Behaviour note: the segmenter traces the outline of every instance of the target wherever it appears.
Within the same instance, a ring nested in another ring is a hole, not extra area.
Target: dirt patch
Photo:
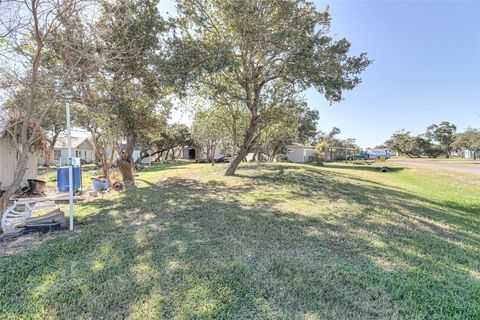
[[[22,234],[5,239],[0,239],[0,257],[18,253],[28,250],[39,245],[43,242],[57,237],[60,235],[68,233],[68,229],[46,233],[38,233]],[[97,191],[95,197],[93,190],[85,190],[82,196],[84,199],[77,203],[87,203],[120,193],[110,188],[102,191]],[[68,204],[68,201],[47,201],[40,203],[43,205],[63,205]],[[39,215],[38,213],[33,215],[35,216]],[[47,212],[39,212],[43,214]],[[65,212],[67,216],[69,212]]]
[[[59,231],[48,233],[35,233],[22,235],[18,237],[13,239],[0,242],[0,257],[9,255],[19,253],[39,245],[43,242],[57,237],[62,234],[63,234],[69,231],[67,230],[63,231]]]

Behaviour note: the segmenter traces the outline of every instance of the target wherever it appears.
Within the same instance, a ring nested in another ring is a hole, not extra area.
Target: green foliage
[[[325,160],[325,154],[330,145],[329,142],[325,141],[321,141],[323,142],[318,143],[316,147],[315,162],[316,160],[317,165],[323,165],[323,161]]]
[[[356,144],[356,140],[353,138],[341,139],[337,137],[341,133],[341,129],[337,127],[333,127],[330,131],[331,132],[326,133],[321,131],[317,132],[316,139],[318,142],[316,143],[327,142],[329,147],[342,148],[359,148]]]
[[[161,139],[155,141],[158,149],[171,149],[177,147],[183,147],[194,143],[190,128],[184,124],[176,123],[167,126],[165,130],[161,134]]]
[[[352,89],[361,82],[359,75],[371,62],[364,53],[357,56],[349,56],[350,43],[345,39],[335,40],[329,35],[330,17],[328,11],[317,12],[313,3],[301,0],[291,1],[284,0],[236,1],[230,0],[198,1],[180,0],[178,4],[178,9],[181,37],[171,41],[172,54],[166,59],[171,66],[181,66],[184,70],[180,71],[177,81],[181,87],[208,87],[209,98],[213,100],[220,94],[243,105],[249,116],[249,125],[245,132],[238,156],[226,173],[232,174],[241,160],[258,140],[261,134],[262,122],[277,111],[271,111],[287,104],[289,98],[310,87],[314,87],[323,94],[328,101],[335,102],[342,100],[342,91]]]
[[[451,124],[448,122],[443,122],[438,125],[432,125],[428,127],[424,135],[413,136],[407,131],[402,130],[395,133],[385,144],[388,148],[410,157],[420,157],[424,155],[430,158],[436,158],[444,153],[448,158],[453,149],[454,136],[456,129],[455,125]]]
[[[425,140],[420,137],[415,137],[411,135],[409,131],[400,131],[393,134],[391,138],[384,143],[389,148],[402,154],[406,155],[410,157],[422,157]]]
[[[464,132],[455,134],[454,139],[452,146],[455,150],[460,151],[463,149],[469,150],[473,155],[474,159],[476,159],[477,153],[480,149],[480,130],[471,128],[469,128]]]
[[[301,112],[300,123],[298,130],[298,141],[299,141],[305,144],[312,143],[317,135],[317,123],[319,119],[319,111],[317,110],[309,109],[307,105]]]
[[[104,91],[109,103],[108,108],[113,115],[116,124],[127,138],[127,152],[130,159],[138,138],[145,139],[149,131],[156,126],[158,122],[164,123],[164,119],[169,113],[171,106],[169,101],[161,98],[168,92],[165,85],[157,76],[155,61],[157,55],[161,50],[160,36],[168,31],[168,25],[162,18],[158,11],[158,1],[148,1],[138,0],[129,1],[102,2],[102,13],[99,21],[96,26],[102,44],[99,52],[104,62],[100,71],[106,77],[101,83],[100,90]]]
[[[452,150],[452,144],[454,140],[454,135],[456,131],[456,127],[454,124],[450,124],[447,120],[438,124],[434,124],[428,127],[425,134],[426,138],[434,142],[438,143],[445,153],[448,159]]]
[[[226,127],[222,125],[221,119],[218,115],[216,108],[211,107],[209,108],[197,110],[194,117],[192,127],[192,135],[194,140],[197,145],[206,150],[207,159],[213,164],[216,150],[217,150],[228,135],[226,131]]]

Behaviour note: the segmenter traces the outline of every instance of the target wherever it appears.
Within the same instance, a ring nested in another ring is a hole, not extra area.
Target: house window
[[[55,149],[54,152],[54,159],[60,159],[61,157],[61,150]]]

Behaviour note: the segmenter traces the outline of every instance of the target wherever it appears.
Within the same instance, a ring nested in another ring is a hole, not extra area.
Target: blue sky
[[[470,126],[480,128],[480,1],[314,1],[318,9],[322,11],[328,3],[332,17],[332,33],[337,38],[346,37],[352,44],[352,53],[368,52],[369,57],[376,60],[363,75],[363,83],[352,91],[345,94],[345,100],[331,106],[313,90],[307,90],[306,95],[310,107],[320,110],[318,129],[327,131],[334,126],[341,128],[343,138],[354,137],[361,147],[374,146],[383,142],[396,130],[405,129],[417,134],[423,132],[428,125],[444,121],[454,122],[461,131]],[[161,1],[161,12],[174,12],[173,1]],[[175,111],[172,121],[188,122],[188,118]]]

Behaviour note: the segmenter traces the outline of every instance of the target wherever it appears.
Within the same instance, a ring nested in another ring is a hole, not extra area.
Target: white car
[[[391,155],[390,150],[382,149],[377,149],[373,150],[367,150],[366,152],[369,156],[370,159],[375,160],[376,160],[383,156],[386,160],[387,159],[391,158]]]

